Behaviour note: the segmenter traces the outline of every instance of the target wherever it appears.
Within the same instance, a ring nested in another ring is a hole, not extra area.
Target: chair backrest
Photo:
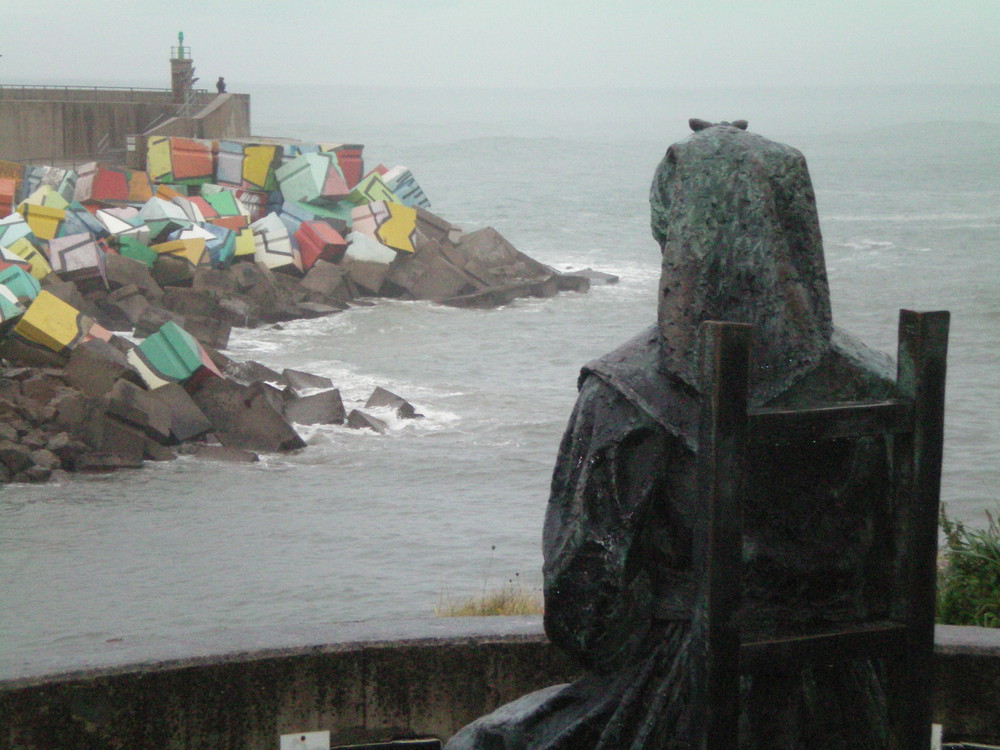
[[[694,534],[694,566],[700,585],[692,626],[695,649],[690,747],[702,750],[733,750],[738,747],[739,679],[742,671],[855,658],[883,659],[886,666],[891,749],[924,750],[930,747],[932,671],[939,496],[943,435],[944,392],[949,312],[900,311],[896,393],[894,399],[796,410],[748,410],[747,397],[751,328],[744,324],[704,322],[701,375],[703,396],[697,461],[700,510]],[[743,582],[743,532],[741,512],[748,485],[748,452],[750,445],[885,435],[892,453],[889,461],[893,560],[887,620],[858,623],[818,633],[753,641],[740,633],[738,622]]]

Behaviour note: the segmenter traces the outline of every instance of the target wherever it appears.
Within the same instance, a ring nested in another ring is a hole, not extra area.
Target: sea
[[[215,463],[186,457],[109,475],[63,476],[45,484],[0,487],[0,678],[116,658],[140,659],[164,643],[226,642],[247,633],[280,633],[289,627],[430,617],[443,605],[511,585],[531,593],[540,589],[542,523],[556,449],[575,399],[578,368],[655,321],[659,254],[649,230],[648,187],[667,146],[689,134],[687,118],[749,120],[751,130],[804,151],[816,190],[836,323],[882,349],[894,353],[899,308],[952,311],[942,495],[950,516],[979,527],[1000,505],[1000,88],[994,86],[665,90],[516,90],[275,86],[250,87],[255,134],[364,145],[365,165],[408,166],[432,202],[432,211],[468,231],[491,225],[523,252],[560,270],[589,268],[617,275],[618,283],[546,299],[524,299],[494,310],[461,310],[424,302],[380,301],[325,318],[233,332],[228,356],[329,376],[350,406],[360,406],[377,385],[410,400],[424,418],[404,421],[382,412],[391,427],[385,435],[333,426],[302,428],[308,447],[296,454],[266,455],[255,465]]]

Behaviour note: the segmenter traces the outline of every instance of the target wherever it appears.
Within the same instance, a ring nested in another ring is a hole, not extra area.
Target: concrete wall
[[[545,641],[539,618],[447,618],[396,623],[353,623],[325,631],[298,633],[287,648],[252,648],[222,655],[160,660],[120,667],[104,665],[60,675],[25,675],[0,681],[0,749],[160,747],[274,749],[281,734],[331,729],[333,745],[416,736],[447,737],[473,718],[531,690],[572,679],[578,668]],[[1000,631],[951,627],[938,630],[936,712],[949,737],[1000,741]]]
[[[99,149],[110,153],[107,160],[122,159],[128,135],[145,133],[154,125],[174,116],[177,110],[169,91],[61,89],[9,89],[4,87],[0,89],[0,159],[15,161],[51,161],[68,158],[97,158]],[[250,112],[249,95],[234,94],[221,96],[203,94],[198,96],[195,122],[181,128],[177,135],[211,138],[250,136]],[[105,99],[85,99],[87,95],[94,97],[105,94]]]

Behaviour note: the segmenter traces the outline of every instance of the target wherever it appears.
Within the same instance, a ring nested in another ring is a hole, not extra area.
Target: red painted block
[[[336,263],[340,261],[347,249],[347,243],[337,230],[325,222],[321,221],[307,221],[302,223],[293,236],[298,244],[304,272],[312,267],[319,258]]]
[[[197,206],[206,221],[214,223],[213,220],[219,218],[219,214],[211,204],[203,198],[198,196],[193,196],[188,198],[188,200]]]
[[[129,200],[129,186],[127,178],[124,173],[103,168],[99,168],[93,179],[89,200],[100,201],[120,201],[124,202]]]
[[[363,145],[344,144],[331,148],[336,155],[342,173],[347,183],[348,187],[353,188],[361,179],[364,169],[362,154]]]
[[[18,180],[7,178],[0,178],[0,216],[6,217],[13,211],[18,184]]]

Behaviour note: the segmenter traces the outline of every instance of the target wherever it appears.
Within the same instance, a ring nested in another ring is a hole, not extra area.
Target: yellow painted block
[[[380,225],[376,231],[377,238],[384,244],[397,250],[410,253],[414,253],[413,240],[417,215],[415,209],[398,203],[385,203],[389,213],[389,218]]]
[[[155,182],[172,173],[170,141],[169,137],[150,136],[147,141],[147,152],[146,161],[148,174]]]
[[[39,344],[57,352],[74,345],[81,340],[94,322],[72,306],[45,290],[41,290],[35,299],[13,329],[14,333],[31,342]]]
[[[243,172],[243,179],[266,190],[270,171],[276,155],[276,146],[270,145],[254,145],[245,147],[244,151]]]
[[[255,244],[253,230],[248,226],[238,230],[235,234],[235,251],[234,255],[237,257],[244,256],[253,256],[255,253]]]
[[[158,254],[167,254],[185,259],[194,266],[209,265],[205,248],[205,239],[201,237],[190,237],[184,239],[172,240],[150,246]]]
[[[49,185],[42,185],[24,200],[18,210],[25,204],[30,204],[60,209],[65,210],[69,205],[65,198],[57,191]]]
[[[58,208],[33,204],[23,203],[18,208],[18,212],[22,215],[36,237],[49,240],[55,237],[59,227],[65,216],[65,211]]]
[[[12,243],[6,248],[11,252],[23,260],[31,264],[30,275],[37,280],[41,280],[52,271],[51,267],[45,255],[26,238],[22,237]]]

